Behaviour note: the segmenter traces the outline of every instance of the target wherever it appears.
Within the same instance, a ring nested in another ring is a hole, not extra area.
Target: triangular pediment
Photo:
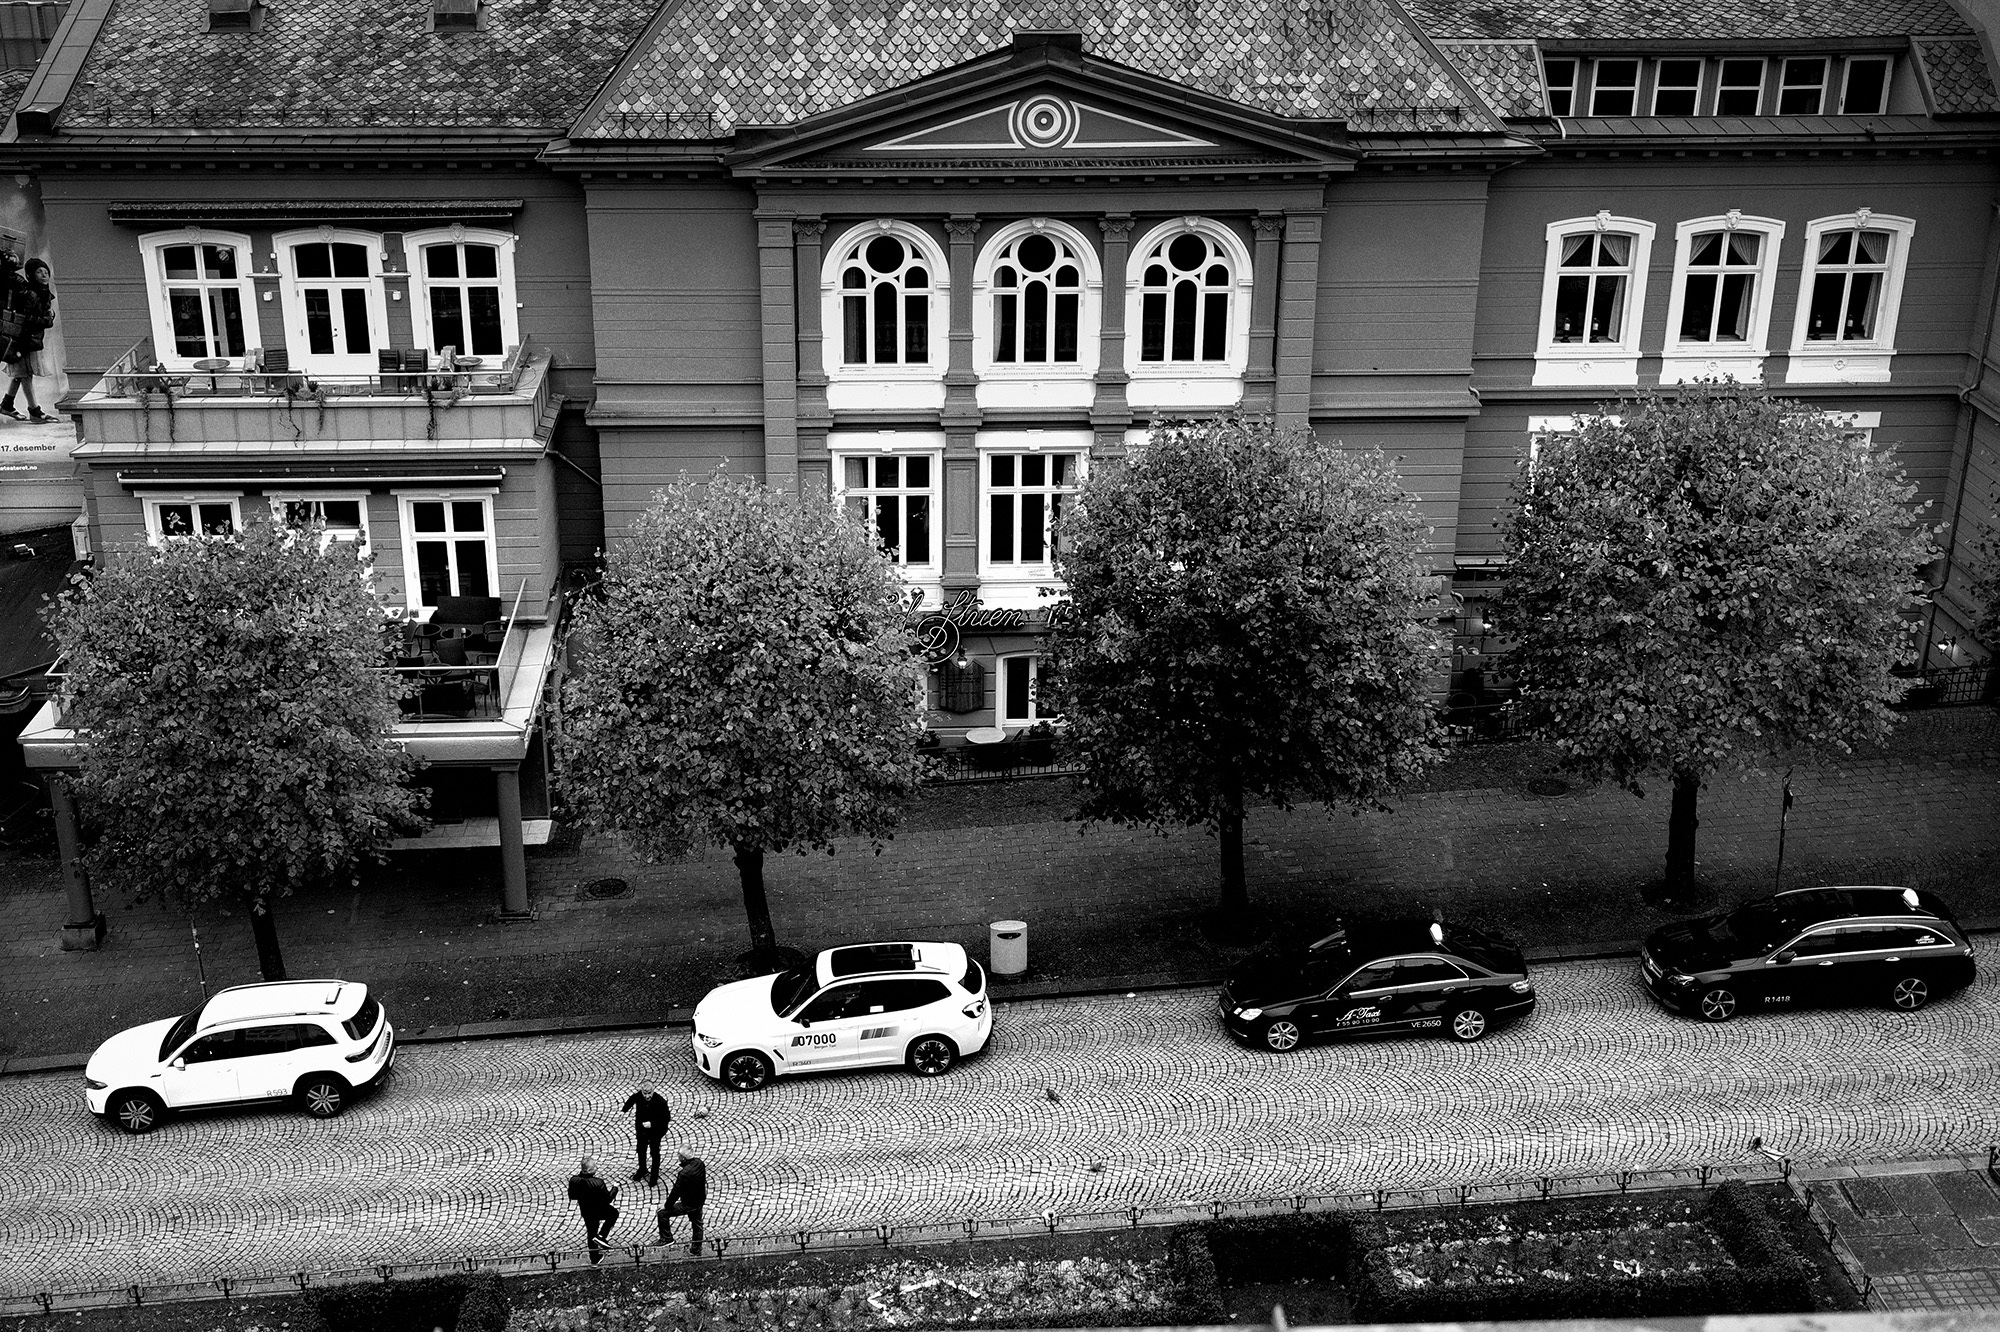
[[[1038,154],[1069,151],[1088,154],[1123,151],[1216,149],[1221,146],[1216,139],[1116,111],[1046,90],[933,124],[864,147],[862,151],[892,160],[898,154],[951,152],[955,150],[1008,151]]]

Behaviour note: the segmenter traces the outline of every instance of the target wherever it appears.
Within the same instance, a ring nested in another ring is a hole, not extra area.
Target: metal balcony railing
[[[502,395],[516,392],[533,355],[526,339],[499,357],[468,357],[446,352],[435,355],[416,348],[379,353],[376,374],[324,374],[291,368],[287,353],[257,349],[247,356],[199,361],[190,369],[167,369],[157,357],[150,339],[142,339],[109,367],[89,397],[151,401],[254,399],[320,404],[339,399],[399,397],[438,401],[470,395]]]

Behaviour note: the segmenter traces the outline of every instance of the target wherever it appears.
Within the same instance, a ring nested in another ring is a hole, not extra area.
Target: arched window
[[[935,286],[933,261],[906,238],[892,233],[865,235],[848,247],[841,259],[839,281],[843,363],[848,366],[926,364],[930,359],[932,297]]]
[[[1140,359],[1142,363],[1226,362],[1229,358],[1235,279],[1233,260],[1217,239],[1191,230],[1160,240],[1140,261],[1141,310],[1140,329]]]
[[[372,373],[377,367],[376,350],[389,344],[379,265],[380,235],[324,227],[278,234],[272,238],[279,260],[289,348],[294,368],[307,368],[326,373]]]
[[[185,370],[198,360],[241,358],[257,340],[251,269],[251,242],[245,235],[190,229],[142,237],[140,244],[149,280],[155,356],[170,368]]]
[[[1080,230],[1053,219],[1035,218],[1003,225],[987,240],[974,271],[973,347],[975,371],[979,374],[978,403],[983,408],[1089,407],[1093,396],[1092,379],[1100,360],[1102,271],[1096,251]]]
[[[519,340],[513,269],[514,236],[503,232],[461,227],[408,233],[403,241],[417,307],[417,339],[435,355],[450,346],[462,355],[500,357]]]
[[[1083,267],[1077,251],[1065,238],[1032,232],[1008,242],[997,255],[992,277],[992,359],[996,364],[1077,363],[1083,295]]]

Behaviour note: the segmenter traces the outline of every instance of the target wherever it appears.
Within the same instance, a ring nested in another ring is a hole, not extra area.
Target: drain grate
[[[584,896],[595,899],[613,899],[628,896],[631,890],[629,882],[621,878],[607,877],[590,881],[584,888]]]

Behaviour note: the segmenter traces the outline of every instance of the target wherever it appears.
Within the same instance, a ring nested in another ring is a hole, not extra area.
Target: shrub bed
[[[320,1294],[317,1301],[321,1324],[330,1332],[507,1332],[510,1305],[501,1279],[491,1272],[458,1276],[335,1287]]]

